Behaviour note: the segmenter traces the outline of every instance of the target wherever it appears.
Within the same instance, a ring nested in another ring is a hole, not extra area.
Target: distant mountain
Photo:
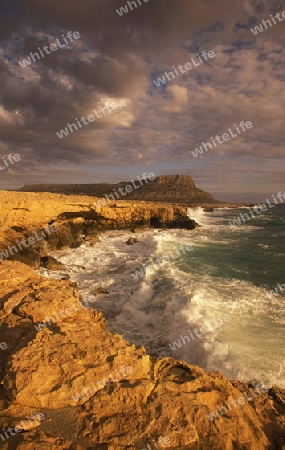
[[[112,196],[113,194],[114,200],[139,200],[165,202],[196,204],[216,204],[221,202],[215,200],[210,194],[196,187],[192,178],[187,175],[167,175],[157,177],[152,181],[146,182],[141,186],[137,180],[127,182],[123,182],[116,184],[38,184],[26,185],[19,191],[26,192],[47,192],[71,195],[87,195],[99,197]],[[129,184],[133,190],[126,194],[125,189]],[[125,195],[120,195],[118,192],[121,187]],[[134,184],[141,187],[134,188]],[[116,197],[115,192],[118,193]]]

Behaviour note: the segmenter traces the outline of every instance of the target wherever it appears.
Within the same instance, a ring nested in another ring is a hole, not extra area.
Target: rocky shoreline
[[[58,194],[40,193],[2,192],[0,194],[1,209],[0,214],[1,229],[0,234],[0,253],[24,239],[28,239],[36,233],[41,233],[48,227],[56,227],[56,232],[47,234],[46,239],[39,241],[34,245],[23,246],[21,251],[9,252],[9,259],[22,261],[34,267],[38,267],[41,261],[50,251],[79,246],[84,242],[89,243],[95,243],[101,232],[108,230],[131,230],[135,228],[182,228],[190,230],[198,226],[195,222],[188,217],[185,206],[156,203],[141,201],[134,202],[124,201],[111,202],[106,206],[97,205],[98,198],[86,196],[66,196]]]
[[[194,450],[283,449],[285,444],[285,391],[276,387],[252,396],[255,385],[227,380],[218,372],[206,372],[199,368],[171,358],[156,359],[146,354],[145,348],[134,345],[106,330],[106,321],[100,312],[83,308],[76,285],[68,280],[53,280],[40,277],[35,270],[42,264],[58,264],[48,257],[51,251],[79,245],[84,242],[94,246],[102,231],[140,227],[193,229],[198,225],[188,218],[185,206],[137,201],[115,201],[106,206],[95,206],[96,197],[66,196],[60,194],[0,192],[1,210],[0,252],[7,250],[7,246],[12,246],[51,226],[57,229],[39,241],[27,246],[0,262],[1,316],[1,328],[0,347],[1,369],[0,401],[0,442],[5,450],[17,449],[108,450],[139,450],[156,448],[154,442],[165,442],[160,448]],[[230,402],[237,402],[237,406],[210,421],[211,413]],[[57,319],[39,330],[34,326],[55,314]],[[30,420],[33,415],[44,414],[44,420]],[[245,394],[250,400],[241,404],[237,401]]]

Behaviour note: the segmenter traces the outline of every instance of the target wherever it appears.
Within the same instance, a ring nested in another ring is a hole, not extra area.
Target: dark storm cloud
[[[74,180],[74,174],[78,174],[77,182],[86,180],[85,164],[96,165],[118,164],[118,168],[131,164],[154,164],[158,162],[181,161],[181,168],[185,171],[185,161],[189,162],[189,173],[198,166],[200,173],[210,173],[211,157],[193,162],[190,151],[214,135],[223,133],[236,122],[250,120],[254,123],[254,128],[235,141],[229,141],[213,151],[214,156],[223,157],[223,167],[244,169],[241,158],[254,157],[282,159],[283,155],[284,64],[282,23],[256,37],[249,29],[271,14],[285,9],[285,1],[232,1],[152,0],[120,17],[115,11],[125,4],[125,0],[73,0],[66,2],[35,0],[14,0],[12,9],[4,0],[0,28],[0,83],[1,87],[0,116],[1,155],[13,151],[23,154],[22,163],[14,168],[13,177],[28,182],[30,173],[37,172],[37,181],[51,181],[51,167],[57,165],[62,178],[63,162],[67,179]],[[154,86],[153,79],[187,61],[204,49],[216,51],[216,58],[169,82],[161,89]],[[63,139],[57,137],[56,132],[83,115],[88,115],[104,106],[104,101],[117,101],[123,106],[103,120],[98,120]],[[24,68],[19,65],[19,61],[66,34],[69,30],[80,32],[81,38]],[[11,180],[11,174],[2,172],[2,180]],[[213,172],[211,182],[216,183]]]

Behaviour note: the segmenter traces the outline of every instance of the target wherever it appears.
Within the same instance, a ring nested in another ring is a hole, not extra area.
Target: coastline
[[[70,420],[66,429],[60,436],[64,435],[62,445],[77,445],[76,449],[86,449],[93,445],[97,448],[116,449],[139,449],[151,438],[158,436],[169,436],[172,449],[194,449],[196,445],[202,445],[206,448],[214,447],[221,450],[234,443],[241,446],[243,438],[239,439],[239,430],[243,430],[253,448],[270,448],[277,443],[282,449],[282,425],[278,418],[284,407],[284,389],[273,388],[232,412],[227,413],[227,423],[222,416],[211,423],[206,416],[226,403],[227,398],[239,399],[242,392],[250,393],[251,386],[235,381],[231,382],[216,372],[204,372],[201,368],[170,358],[158,359],[148,356],[144,348],[135,346],[106,330],[106,322],[100,312],[81,308],[37,333],[33,324],[41,322],[55,310],[68,309],[74,302],[80,304],[76,285],[68,280],[56,280],[44,279],[28,266],[16,261],[1,261],[2,336],[8,347],[0,352],[5,361],[2,370],[3,384],[0,401],[4,411],[0,416],[0,422],[3,429],[15,425],[15,417],[22,418],[35,412],[44,414],[48,419],[30,431],[9,437],[9,443],[28,445],[29,439],[54,445],[59,436],[56,424],[57,419],[63,428],[63,419],[58,420],[57,409],[64,409]],[[90,199],[52,194],[0,193],[2,207],[0,216],[1,224],[1,240],[5,245],[48,224],[57,226],[59,236],[52,234],[23,253],[14,254],[14,259],[22,260],[37,269],[43,257],[48,257],[51,250],[78,245],[82,237],[95,244],[99,234],[106,229],[128,229],[139,226],[194,229],[197,225],[187,217],[185,207],[155,203],[121,201],[93,211]],[[82,401],[83,407],[73,404],[71,398],[97,380],[107,379],[112,370],[118,370],[123,366],[132,366],[132,373],[115,382],[108,381],[96,394],[88,392]],[[169,418],[174,416],[179,421],[187,423],[186,429],[175,428]],[[94,426],[90,435],[90,412],[99,426]],[[164,408],[164,413],[157,418],[157,408]],[[71,419],[71,415],[79,422],[80,428]],[[122,416],[126,419],[127,426],[122,426]],[[42,389],[40,380],[44,380],[45,390]],[[273,410],[279,413],[273,418]]]

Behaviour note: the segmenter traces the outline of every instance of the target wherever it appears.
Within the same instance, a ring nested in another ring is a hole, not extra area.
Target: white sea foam
[[[235,268],[236,277],[230,279],[216,273],[220,261],[205,258],[204,254],[219,245],[219,255],[232,239],[230,230],[225,237],[225,218],[222,211],[207,214],[201,208],[189,212],[190,217],[205,224],[202,228],[193,231],[179,230],[170,230],[161,232],[157,230],[145,231],[139,235],[139,242],[131,247],[125,244],[131,233],[124,231],[108,232],[103,235],[100,242],[94,247],[84,245],[77,249],[54,252],[53,256],[65,264],[66,270],[59,273],[68,273],[73,280],[77,282],[83,300],[92,302],[88,306],[102,310],[108,321],[108,327],[113,332],[119,333],[135,344],[145,346],[149,352],[160,357],[169,355],[199,365],[207,370],[219,370],[228,378],[245,380],[256,378],[264,383],[285,386],[284,373],[281,369],[285,357],[284,352],[280,347],[283,300],[280,296],[270,296],[269,290],[237,278],[241,269]],[[169,344],[178,340],[181,334],[186,335],[188,330],[200,329],[206,322],[211,323],[221,314],[227,314],[231,317],[230,321],[179,348],[172,353]],[[154,259],[180,248],[180,244],[189,245],[193,244],[193,251],[182,257],[161,266],[155,265],[148,267],[144,276],[136,281],[131,275],[136,270],[141,268],[143,264],[152,264]],[[109,290],[109,294],[95,296],[90,293],[101,286]],[[56,273],[40,270],[44,274],[56,277]]]
[[[198,206],[199,207],[188,208],[187,210],[187,214],[189,218],[196,221],[199,225],[204,225],[204,227],[207,223],[207,214],[202,207]]]

